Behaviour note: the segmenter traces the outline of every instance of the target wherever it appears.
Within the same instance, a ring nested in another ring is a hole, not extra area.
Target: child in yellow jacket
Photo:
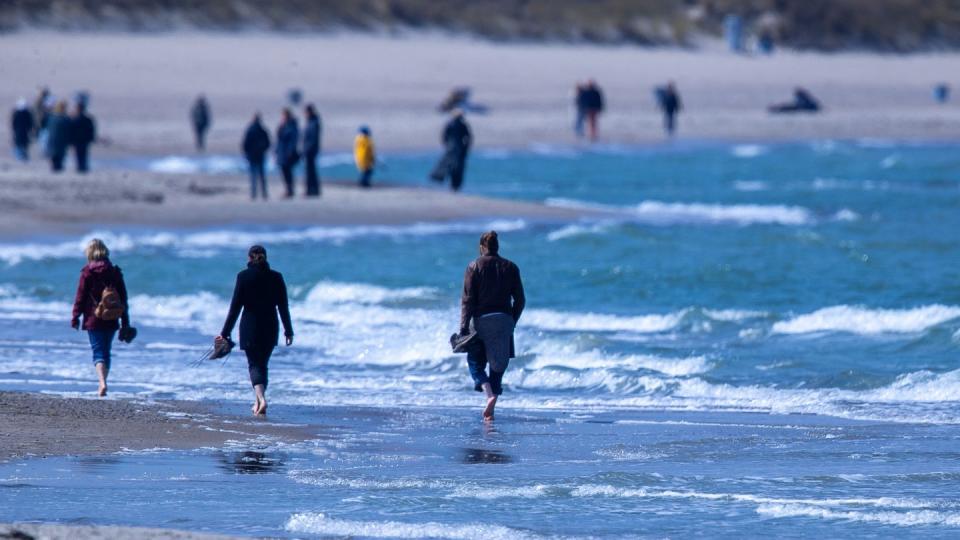
[[[361,126],[355,139],[354,144],[354,157],[356,165],[360,173],[359,183],[361,187],[367,188],[371,187],[371,180],[376,160],[375,150],[371,135],[370,129],[366,126]]]

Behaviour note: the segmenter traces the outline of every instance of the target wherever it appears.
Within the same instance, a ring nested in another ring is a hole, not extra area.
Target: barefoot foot
[[[260,400],[258,403],[259,406],[255,412],[255,415],[262,416],[266,415],[267,409],[267,404],[266,400]]]
[[[497,395],[492,397],[488,398],[486,407],[483,412],[483,417],[485,421],[492,421],[494,417],[494,411],[497,400]]]
[[[98,392],[98,396],[101,397],[105,397],[107,394],[107,385],[103,384],[99,386]]]

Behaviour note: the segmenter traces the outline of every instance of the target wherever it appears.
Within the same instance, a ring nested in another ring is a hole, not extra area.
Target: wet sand
[[[235,537],[197,533],[168,529],[158,529],[110,526],[35,524],[31,523],[17,523],[13,524],[0,524],[0,538],[8,538],[20,540],[102,540],[106,539],[119,540],[229,540]]]
[[[350,183],[324,183],[322,197],[318,199],[297,198],[286,200],[278,197],[280,181],[274,174],[271,187],[274,196],[268,201],[250,201],[249,180],[241,175],[164,174],[121,170],[96,170],[86,175],[69,172],[53,175],[40,162],[24,165],[9,159],[0,159],[0,237],[12,240],[48,235],[81,235],[97,228],[123,230],[131,228],[194,229],[212,227],[395,225],[425,222],[466,221],[495,218],[524,219],[536,221],[565,221],[585,216],[585,211],[550,207],[540,204],[501,200],[453,193],[440,189],[380,186],[365,191]]]
[[[205,447],[219,447],[230,441],[247,441],[260,437],[292,442],[305,440],[316,436],[315,430],[307,426],[273,423],[252,417],[232,417],[214,413],[212,403],[169,401],[150,402],[126,400],[67,398],[37,394],[0,391],[0,408],[5,412],[0,417],[0,461],[36,457],[67,455],[100,455],[124,450],[167,449],[193,449]]]

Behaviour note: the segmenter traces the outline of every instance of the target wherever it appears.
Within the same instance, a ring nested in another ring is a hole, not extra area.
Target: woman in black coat
[[[262,415],[266,413],[267,407],[265,392],[268,382],[268,362],[279,337],[278,311],[283,325],[286,345],[290,346],[293,342],[293,331],[289,311],[286,287],[281,273],[271,270],[267,261],[265,248],[256,244],[249,249],[247,269],[238,274],[228,315],[217,341],[230,339],[235,323],[240,316],[240,348],[245,351],[248,361],[249,374],[255,394],[255,401],[252,408],[253,414]]]

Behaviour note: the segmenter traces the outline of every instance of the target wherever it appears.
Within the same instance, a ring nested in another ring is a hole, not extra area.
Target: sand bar
[[[129,540],[229,540],[237,537],[198,533],[168,529],[110,526],[38,524],[32,523],[15,523],[13,524],[0,524],[0,538],[8,538],[22,540]]]
[[[169,401],[152,402],[128,400],[68,398],[38,394],[0,391],[0,406],[5,412],[0,418],[0,461],[30,457],[69,455],[100,455],[124,450],[163,449],[190,449],[221,446],[228,441],[244,441],[262,437],[286,441],[301,441],[315,436],[315,430],[305,426],[271,423],[252,417],[230,417],[214,413],[212,403]]]
[[[8,160],[0,160],[0,238],[11,240],[49,235],[79,235],[98,229],[122,230],[126,227],[154,229],[193,229],[213,227],[287,227],[365,225],[396,225],[426,222],[462,222],[492,219],[523,219],[535,221],[561,222],[581,218],[591,212],[520,202],[457,194],[441,189],[381,186],[364,191],[350,183],[324,183],[322,198],[316,199],[295,198],[288,200],[276,197],[282,193],[280,178],[273,174],[271,188],[274,197],[267,201],[250,201],[248,179],[241,175],[164,174],[121,170],[96,170],[85,176],[70,172],[54,175],[39,163],[24,165]]]

